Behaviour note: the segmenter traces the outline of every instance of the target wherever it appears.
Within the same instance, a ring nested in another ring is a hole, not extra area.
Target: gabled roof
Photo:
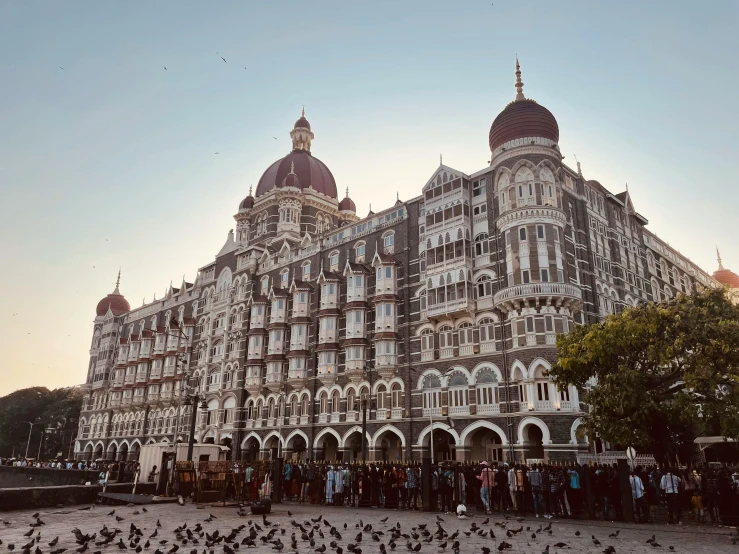
[[[442,183],[454,180],[461,177],[468,180],[471,178],[462,172],[440,163],[440,165],[423,187],[424,192],[430,185],[436,184],[438,176],[442,177]],[[448,176],[446,181],[443,180],[444,172]]]
[[[328,271],[321,269],[316,282],[326,282],[324,281],[338,282],[342,281],[342,277],[339,273]]]
[[[290,292],[294,292],[296,290],[303,290],[312,291],[313,287],[311,283],[301,280],[293,279],[289,289]]]
[[[378,264],[390,264],[397,265],[400,263],[394,255],[381,253],[378,251],[376,251],[372,263],[373,268]]]
[[[343,275],[346,276],[351,273],[355,273],[368,274],[372,273],[368,266],[360,263],[352,262],[347,260],[344,267]]]
[[[285,298],[289,296],[288,291],[289,290],[278,287],[272,286],[268,294],[268,299],[270,300],[275,297],[281,297]]]
[[[239,248],[234,239],[234,234],[233,230],[229,230],[227,237],[227,239],[225,243],[216,256],[216,257],[220,257],[233,251]]]

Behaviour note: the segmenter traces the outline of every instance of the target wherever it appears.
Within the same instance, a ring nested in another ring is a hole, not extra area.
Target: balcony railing
[[[120,406],[121,404],[121,399],[119,398],[113,398],[109,400],[109,406],[112,408],[116,408]]]
[[[307,415],[301,415],[300,418],[300,425],[307,425],[309,420],[309,416]]]
[[[326,413],[322,413],[320,414],[319,415],[319,423],[327,423],[329,420],[330,414]]]
[[[523,298],[541,296],[556,296],[567,297],[578,300],[582,300],[582,295],[581,290],[577,287],[569,284],[561,283],[530,283],[505,288],[494,295],[494,302],[496,305],[500,303],[519,298]]]
[[[434,359],[434,351],[432,350],[424,350],[422,351],[421,352],[421,361],[430,361]]]
[[[534,402],[534,407],[536,411],[554,411],[555,407],[554,402],[550,400],[538,400]]]
[[[397,407],[391,409],[391,419],[400,419],[402,418],[404,413],[404,409],[399,407]]]
[[[469,405],[463,406],[448,406],[448,413],[451,415],[469,415],[470,411]]]
[[[378,367],[387,366],[393,366],[397,365],[397,356],[394,354],[381,354],[376,356],[376,364]]]
[[[454,356],[454,347],[446,347],[444,348],[440,348],[439,351],[439,355],[440,359],[444,359],[453,358]]]
[[[346,415],[346,421],[349,422],[354,422],[359,421],[360,417],[360,413],[358,411],[354,411],[352,410],[353,411],[348,411]]]
[[[473,355],[474,353],[474,345],[468,344],[466,345],[460,345],[459,348],[459,355],[462,356],[466,356]]]
[[[442,414],[442,410],[441,406],[436,408],[423,408],[423,415],[424,417],[428,417],[441,416]]]
[[[428,317],[434,317],[442,315],[449,315],[464,312],[470,312],[474,310],[475,304],[474,300],[467,298],[462,298],[464,299],[453,300],[436,304],[434,305],[428,306],[426,312]]]
[[[341,414],[337,412],[332,412],[330,418],[331,423],[338,423],[340,420],[340,416]]]

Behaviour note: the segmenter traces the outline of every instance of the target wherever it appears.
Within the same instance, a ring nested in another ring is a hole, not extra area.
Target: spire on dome
[[[294,161],[291,161],[291,169],[289,174],[294,175],[295,175],[294,168]]]
[[[724,268],[722,264],[722,259],[719,251],[717,246],[716,248],[717,257],[718,265],[718,270],[723,272]]]
[[[249,196],[252,196],[252,193],[253,185],[250,185],[249,194]]]
[[[293,150],[302,150],[310,152],[311,142],[315,135],[312,133],[310,124],[305,117],[304,105],[301,112],[301,117],[295,122],[294,127],[290,134],[293,144]]]
[[[119,290],[121,271],[119,267],[119,270],[116,283],[116,285],[113,294],[120,294]]]
[[[515,87],[517,92],[515,101],[525,100],[525,97],[523,93],[523,88],[524,84],[521,79],[521,75],[520,66],[517,56],[516,57],[516,80]]]
[[[303,104],[301,115],[303,117],[305,117],[305,111],[304,106]]]

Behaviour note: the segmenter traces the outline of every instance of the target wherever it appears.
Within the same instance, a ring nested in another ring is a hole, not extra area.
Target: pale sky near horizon
[[[527,95],[549,108],[558,120],[565,163],[574,167],[576,154],[586,178],[598,180],[615,194],[628,187],[637,210],[649,220],[648,227],[708,272],[716,269],[715,244],[720,248],[725,267],[739,271],[735,215],[739,200],[739,2],[733,0],[600,3],[588,1],[340,1],[100,2],[71,0],[64,2],[0,2],[0,258],[4,269],[0,274],[0,395],[28,386],[60,387],[84,382],[96,303],[113,289],[118,267],[122,268],[121,291],[135,308],[196,273],[222,247],[239,203],[270,164],[290,151],[289,133],[304,104],[315,135],[312,152],[332,169],[341,195],[347,185],[361,215],[391,206],[398,192],[402,200],[417,196],[443,156],[444,163],[468,174],[483,169],[490,158],[487,137],[492,120],[514,97],[514,63],[518,53]]]

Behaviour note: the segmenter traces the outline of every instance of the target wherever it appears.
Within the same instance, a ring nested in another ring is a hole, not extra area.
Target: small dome
[[[291,165],[291,169],[287,176],[283,179],[282,184],[283,187],[289,187],[300,188],[300,181],[298,177],[294,171],[294,161]]]
[[[739,275],[728,269],[721,269],[713,272],[713,278],[723,285],[727,286],[730,288],[739,288]]]
[[[254,198],[251,193],[251,189],[250,192],[248,196],[241,202],[239,206],[239,210],[246,210],[251,209],[254,205]]]
[[[310,123],[308,121],[303,114],[294,124],[294,128],[305,128],[309,130],[311,129]]]
[[[340,201],[339,206],[339,211],[348,211],[356,213],[356,207],[355,203],[351,200],[348,195]]]
[[[512,140],[529,137],[539,137],[549,139],[557,143],[559,139],[559,131],[557,122],[552,113],[545,107],[532,100],[525,99],[512,102],[496,117],[491,127],[489,135],[489,145],[492,152],[501,145]]]
[[[115,317],[130,311],[130,304],[119,291],[120,273],[119,271],[118,278],[114,291],[98,302],[96,309],[97,316],[104,316],[110,308]]]

